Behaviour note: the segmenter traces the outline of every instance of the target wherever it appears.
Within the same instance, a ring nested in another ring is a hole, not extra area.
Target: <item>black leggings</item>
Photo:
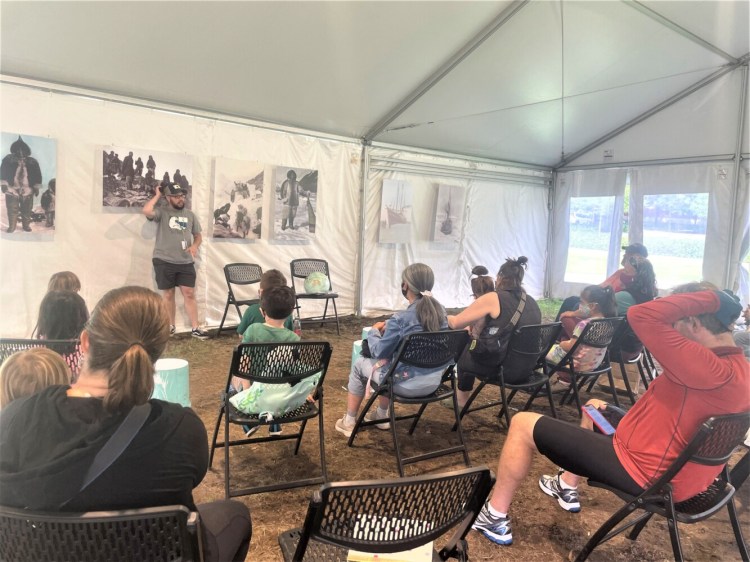
[[[243,503],[232,500],[221,500],[197,505],[197,510],[200,516],[204,555],[206,562],[240,562],[244,561],[248,550],[252,533],[252,527],[249,510]]]
[[[540,453],[562,468],[579,476],[593,479],[633,495],[639,495],[644,489],[634,481],[621,464],[615,453],[612,438],[548,416],[542,416],[534,426],[533,439]]]

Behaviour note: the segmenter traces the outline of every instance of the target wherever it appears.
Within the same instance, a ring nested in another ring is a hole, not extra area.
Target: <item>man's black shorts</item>
[[[174,264],[154,257],[152,261],[154,267],[157,286],[160,290],[167,290],[178,286],[187,287],[195,287],[196,275],[194,264]]]

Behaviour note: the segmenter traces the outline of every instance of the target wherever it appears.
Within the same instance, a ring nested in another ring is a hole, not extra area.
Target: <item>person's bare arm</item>
[[[449,315],[447,318],[450,329],[462,329],[489,314],[492,318],[497,318],[500,313],[500,307],[499,300],[497,293],[491,292],[481,296],[475,300],[472,304],[457,315]]]
[[[154,195],[143,207],[142,212],[148,219],[154,219],[154,211],[155,207],[162,195],[158,188]]]
[[[193,244],[187,249],[193,258],[197,256],[200,246],[202,242],[202,236],[199,232],[193,235]]]

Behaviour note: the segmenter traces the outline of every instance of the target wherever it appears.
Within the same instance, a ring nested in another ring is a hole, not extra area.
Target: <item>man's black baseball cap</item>
[[[178,185],[170,182],[171,183],[162,183],[162,191],[165,196],[175,196],[179,195],[186,194],[186,191]]]

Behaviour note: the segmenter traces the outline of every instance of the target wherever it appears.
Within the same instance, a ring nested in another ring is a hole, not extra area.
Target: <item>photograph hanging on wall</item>
[[[55,226],[56,176],[56,140],[50,138],[6,132],[2,132],[0,138],[2,157],[0,168],[0,185],[3,196],[0,200],[0,226],[3,234],[19,237],[33,233],[54,234]]]
[[[463,218],[465,206],[465,188],[461,186],[455,186],[439,184],[437,188],[436,200],[436,204],[434,216],[432,238],[433,241],[453,245],[458,243],[460,238],[463,226]]]
[[[318,184],[318,171],[309,169],[279,166],[274,169],[273,177],[274,191],[272,211],[274,217],[273,240],[284,242],[299,242],[310,241],[315,237],[316,227]]]
[[[405,181],[385,179],[383,183],[381,202],[379,237],[379,243],[405,243],[410,242],[412,222],[412,185]]]
[[[223,158],[216,158],[214,175],[213,218],[213,238],[254,240],[261,238],[262,220],[264,165],[260,163]]]
[[[163,181],[176,183],[186,191],[185,209],[192,209],[192,157],[184,154],[168,153],[131,147],[115,146],[107,146],[102,149],[103,166],[102,171],[102,205],[106,208],[126,211],[133,207],[132,212],[139,212],[154,194],[157,187]],[[168,205],[164,198],[159,201],[160,206]]]

